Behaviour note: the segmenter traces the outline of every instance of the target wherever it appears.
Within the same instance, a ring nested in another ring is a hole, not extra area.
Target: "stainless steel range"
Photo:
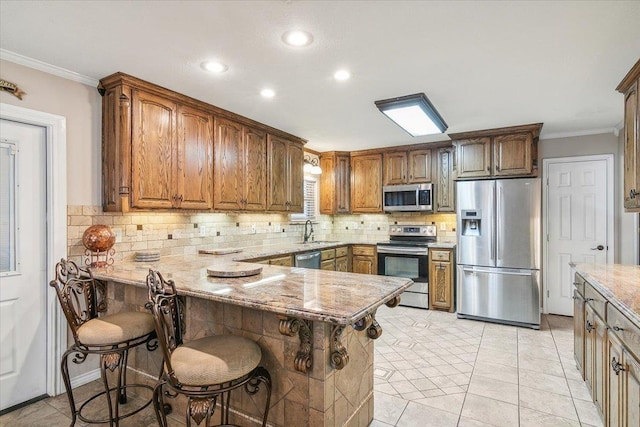
[[[428,245],[436,242],[436,225],[391,225],[390,230],[390,241],[377,243],[378,275],[405,277],[412,279],[415,283],[402,294],[400,305],[428,309],[429,302],[428,291]]]

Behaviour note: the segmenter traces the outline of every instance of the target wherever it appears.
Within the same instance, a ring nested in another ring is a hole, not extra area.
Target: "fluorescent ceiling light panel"
[[[419,136],[444,133],[448,127],[447,125],[428,99],[424,93],[417,94],[384,100],[374,102],[379,110],[412,136]]]

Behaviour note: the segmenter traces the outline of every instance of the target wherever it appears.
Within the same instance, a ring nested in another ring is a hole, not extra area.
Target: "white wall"
[[[67,124],[67,192],[69,205],[101,205],[101,98],[95,87],[92,87],[10,62],[0,60],[0,71],[2,79],[12,82],[26,92],[21,101],[7,92],[0,92],[0,102],[43,112],[64,116]]]

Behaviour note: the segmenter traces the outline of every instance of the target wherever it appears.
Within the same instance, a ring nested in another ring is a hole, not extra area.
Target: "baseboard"
[[[76,376],[71,379],[71,387],[74,388],[84,385],[95,380],[100,379],[100,368],[95,369],[90,371]]]

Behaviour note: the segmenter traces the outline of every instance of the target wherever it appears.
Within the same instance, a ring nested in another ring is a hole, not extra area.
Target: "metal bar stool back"
[[[186,418],[187,426],[192,426],[192,419],[199,426],[204,419],[205,426],[209,426],[217,405],[220,406],[220,426],[229,426],[230,394],[232,390],[243,387],[250,396],[258,393],[261,383],[265,388],[267,393],[265,407],[262,416],[262,426],[266,426],[270,403],[271,391],[271,378],[269,372],[263,367],[259,365],[262,355],[260,348],[255,342],[243,337],[232,335],[218,335],[206,337],[183,343],[184,325],[184,313],[173,280],[165,280],[159,272],[150,269],[147,279],[147,285],[149,292],[149,302],[147,306],[153,313],[159,343],[164,355],[164,370],[161,380],[155,389],[153,399],[158,421],[161,426],[167,427],[165,396],[174,398],[179,394],[187,397]]]
[[[90,270],[85,268],[79,268],[75,262],[62,259],[56,266],[56,278],[49,283],[55,290],[59,301],[73,335],[74,342],[61,357],[61,372],[70,406],[72,419],[71,426],[79,419],[86,423],[108,423],[112,426],[118,426],[121,419],[126,418],[140,411],[150,404],[150,400],[124,414],[120,414],[120,406],[127,403],[127,388],[141,387],[152,390],[151,386],[136,384],[127,384],[126,371],[129,349],[144,344],[150,352],[157,348],[156,335],[152,316],[143,312],[126,312],[107,315],[103,315],[107,310],[104,284],[95,280]],[[77,409],[70,380],[68,358],[73,354],[72,362],[82,364],[91,353],[99,356],[101,377],[105,390],[92,396]],[[108,418],[90,419],[83,415],[83,409],[104,394],[108,410]],[[117,374],[117,384],[113,387],[109,386],[107,370]],[[112,402],[111,392],[116,392],[116,404]]]

